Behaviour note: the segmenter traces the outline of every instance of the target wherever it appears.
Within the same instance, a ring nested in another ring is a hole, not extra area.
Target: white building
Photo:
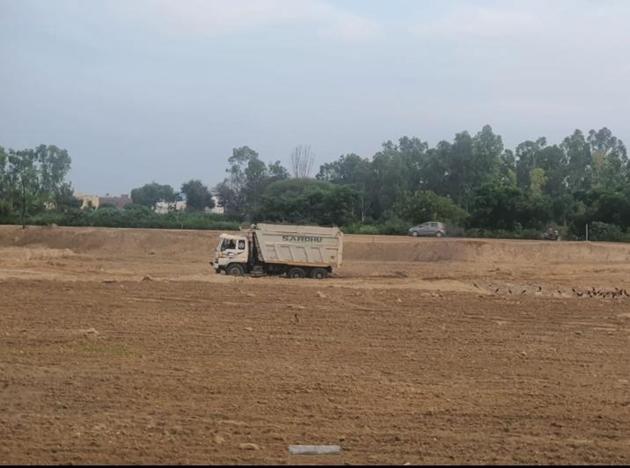
[[[216,194],[212,193],[212,199],[214,202],[214,206],[211,210],[206,208],[206,212],[217,214],[224,214],[224,208],[221,206],[219,206],[219,200]]]
[[[155,213],[161,214],[165,214],[172,211],[184,211],[186,208],[186,201],[168,202],[161,202],[157,202],[154,209]]]
[[[82,201],[81,209],[88,207],[98,208],[100,204],[100,197],[97,195],[88,194],[79,192],[74,192],[74,197]]]

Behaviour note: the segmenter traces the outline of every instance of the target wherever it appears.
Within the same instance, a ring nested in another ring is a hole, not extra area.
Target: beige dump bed
[[[342,262],[343,240],[343,234],[340,229],[315,226],[280,225],[266,224],[258,224],[254,229],[257,238],[261,259],[268,263],[290,264],[303,266],[334,267],[340,267]]]

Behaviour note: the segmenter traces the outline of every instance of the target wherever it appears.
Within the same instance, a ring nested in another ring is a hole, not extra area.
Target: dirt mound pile
[[[402,262],[476,262],[481,264],[496,263],[511,264],[516,263],[535,264],[580,263],[620,263],[630,262],[630,244],[569,242],[526,241],[483,239],[420,239],[398,236],[368,236],[346,235],[344,245],[344,261]],[[42,255],[43,249],[53,249],[65,254],[74,253],[102,256],[166,256],[191,259],[195,261],[202,257],[206,259],[216,247],[221,231],[169,230],[151,229],[131,229],[47,227],[30,227],[24,230],[14,226],[0,226],[0,248],[26,247]]]
[[[215,248],[220,233],[215,231],[198,231],[143,229],[78,228],[66,227],[51,228],[45,227],[30,227],[26,229],[10,226],[1,226],[0,231],[0,247],[22,247],[67,250],[77,253],[89,253],[99,255],[126,255],[130,256],[145,255],[203,255]]]
[[[432,262],[443,261],[490,263],[522,263],[543,264],[566,263],[618,263],[630,261],[630,245],[626,244],[511,240],[457,239],[417,239],[401,237],[367,236],[347,236],[344,246],[344,260],[369,261]]]

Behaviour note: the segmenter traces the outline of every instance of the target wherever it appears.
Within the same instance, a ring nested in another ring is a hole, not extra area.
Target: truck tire
[[[226,274],[232,276],[243,276],[244,274],[244,268],[239,264],[230,264],[226,269]]]
[[[314,268],[311,272],[311,278],[316,279],[322,279],[326,278],[328,275],[328,271],[322,268]]]
[[[305,272],[302,268],[296,267],[289,269],[288,273],[287,274],[288,278],[303,278],[306,276]]]

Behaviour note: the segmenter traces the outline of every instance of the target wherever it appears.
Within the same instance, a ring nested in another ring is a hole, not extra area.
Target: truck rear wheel
[[[311,272],[311,278],[318,279],[323,279],[327,277],[328,273],[325,269],[321,268],[314,268]]]
[[[244,274],[244,268],[239,264],[230,264],[226,269],[226,274],[232,276],[243,276]]]
[[[305,272],[302,268],[295,267],[288,270],[287,276],[290,278],[302,278],[306,277]]]

